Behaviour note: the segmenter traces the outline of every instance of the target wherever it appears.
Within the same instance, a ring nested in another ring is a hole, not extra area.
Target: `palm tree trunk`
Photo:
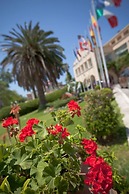
[[[34,96],[34,98],[37,98],[37,96],[36,92],[35,87],[32,87],[33,92]]]
[[[39,100],[39,109],[41,109],[45,108],[46,102],[44,91],[42,85],[42,83],[39,83],[37,80],[36,82],[36,86],[38,94]]]

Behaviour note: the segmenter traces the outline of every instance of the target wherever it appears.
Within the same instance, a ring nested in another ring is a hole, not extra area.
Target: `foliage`
[[[44,92],[45,92],[45,88],[48,84],[50,82],[53,86],[57,85],[57,81],[60,77],[65,71],[65,65],[62,60],[65,59],[64,53],[64,49],[58,44],[59,42],[58,38],[52,37],[53,33],[52,31],[45,31],[41,29],[39,23],[33,26],[31,21],[28,23],[24,22],[24,26],[16,24],[17,29],[13,29],[9,31],[9,35],[1,35],[4,39],[4,44],[1,45],[2,49],[4,50],[6,55],[4,59],[2,60],[1,64],[3,68],[4,68],[10,64],[12,64],[12,72],[13,76],[17,81],[18,85],[29,91],[30,89],[34,90],[36,88],[38,95],[39,99],[39,103],[41,107],[45,105],[46,102]]]
[[[110,165],[99,155],[96,142],[91,139],[82,138],[82,133],[85,129],[81,126],[77,125],[75,129],[77,134],[71,135],[65,125],[64,120],[68,118],[73,120],[73,117],[81,116],[81,109],[77,102],[72,100],[68,104],[68,109],[62,112],[58,111],[53,115],[54,119],[57,124],[48,126],[46,126],[44,122],[39,122],[39,120],[34,118],[28,120],[25,127],[17,133],[12,133],[16,138],[16,144],[8,146],[9,145],[0,145],[0,169],[1,181],[2,183],[0,187],[1,191],[6,193],[19,193],[23,194],[30,193],[60,194],[71,192],[71,193],[75,193],[82,188],[84,183],[88,185],[93,193],[98,193],[103,192],[108,193],[112,186],[112,170]],[[10,118],[5,120],[2,124],[4,128],[11,129],[11,133],[15,129],[15,125],[17,125],[16,119]],[[87,171],[81,172],[81,166],[83,161],[85,162],[82,164],[88,166]],[[61,117],[64,117],[63,123]],[[83,181],[82,172],[84,176],[84,180]],[[93,177],[89,177],[91,173]],[[62,116],[60,117],[60,113]]]
[[[39,100],[37,99],[29,101],[28,102],[20,103],[21,111],[20,109],[20,114],[21,116],[31,112],[37,109],[38,109],[39,104]],[[6,106],[8,107],[2,107],[4,108],[0,109],[0,120],[2,120],[4,118],[8,117],[8,116],[10,112],[10,106]]]
[[[67,84],[67,88],[68,92],[72,93],[76,94],[75,95],[80,93],[83,92],[84,92],[83,83],[81,82],[72,81]]]
[[[115,111],[114,113],[114,107],[112,106],[113,94],[111,89],[107,88],[104,88],[100,90],[94,90],[88,91],[85,96],[86,106],[85,105],[84,116],[85,120],[86,128],[92,135],[96,137],[98,141],[102,143],[103,142],[108,140],[108,138],[116,134],[117,134],[117,130],[119,121],[118,119],[118,115]]]
[[[22,96],[16,93],[18,92],[14,91],[13,91],[9,89],[9,84],[13,81],[11,73],[9,71],[5,71],[2,69],[0,69],[0,108],[6,106],[10,105],[11,102],[17,100],[19,101],[17,102],[21,102],[25,101],[25,98]]]
[[[56,100],[61,98],[63,94],[67,91],[67,87],[66,86],[61,89],[56,90],[51,93],[47,94],[46,95],[46,99],[47,103],[52,102]]]
[[[66,83],[70,83],[68,82],[72,81],[72,76],[68,70],[66,72],[66,80],[65,78]]]
[[[47,103],[48,108],[49,107],[52,107],[56,109],[61,107],[66,106],[66,105],[69,101],[73,99],[76,100],[76,97],[74,96],[71,97],[66,99],[58,99],[53,102],[49,103]]]
[[[115,61],[108,62],[107,66],[109,70],[110,69],[113,69],[117,75],[120,75],[121,71],[127,67],[129,66],[129,53],[125,54],[124,55],[120,57]]]
[[[52,105],[53,107],[53,104],[56,109],[57,108],[61,106],[63,106],[69,101],[62,101],[62,102],[58,104],[59,100],[56,99],[61,98],[62,96],[66,91],[67,90],[65,86],[64,88],[57,90],[49,94],[46,94],[47,106],[51,106]],[[27,102],[21,103],[20,104],[21,109],[20,114],[21,116],[31,112],[38,109],[39,105],[39,99],[35,99]],[[9,116],[10,108],[10,106],[6,106],[8,107],[4,107],[0,109],[0,120]],[[18,102],[19,102],[19,98],[17,97],[18,98],[14,98],[14,101],[11,97],[10,99],[10,103],[7,105],[9,105],[16,100]],[[56,101],[57,100],[57,103],[52,101]],[[6,99],[6,96],[3,97]],[[54,102],[53,103],[49,103],[52,102]]]
[[[18,101],[20,104],[20,102],[24,102],[26,99],[26,98],[18,94],[17,93],[16,91],[12,91],[8,89],[3,89],[5,90],[0,90],[0,99],[2,100],[3,106],[2,107],[8,106],[12,103],[10,102]]]
[[[0,69],[0,81],[2,81],[6,83],[8,88],[9,86],[9,84],[12,83],[13,80],[12,75],[9,71],[10,70],[5,71],[2,69]]]

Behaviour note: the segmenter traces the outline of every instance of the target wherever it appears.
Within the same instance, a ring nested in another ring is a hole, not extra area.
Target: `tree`
[[[66,77],[65,80],[67,85],[70,81],[74,80],[72,78],[72,76],[69,71],[69,67],[68,64],[65,64]]]
[[[8,71],[10,70],[5,71],[2,69],[0,69],[0,81],[4,82],[8,85],[6,86],[9,87],[9,84],[13,82],[12,74]]]
[[[4,106],[9,106],[11,103],[12,102],[16,101],[21,102],[25,101],[25,98],[22,96],[18,94],[17,93],[16,91],[12,91],[8,88],[8,84],[7,83],[0,80],[0,108]]]
[[[117,60],[109,62],[107,65],[108,69],[111,70],[111,68],[113,72],[114,71],[117,75],[119,77],[122,71],[127,67],[129,67],[129,53],[128,53],[126,54],[125,54],[122,56],[118,58],[117,59]]]
[[[18,85],[29,91],[36,87],[41,107],[44,107],[46,102],[45,97],[44,90],[45,92],[45,87],[49,81],[54,85],[52,86],[57,85],[57,81],[60,77],[65,71],[63,60],[65,57],[63,53],[64,49],[58,44],[59,42],[58,38],[52,37],[53,33],[52,31],[45,31],[41,29],[38,22],[33,28],[31,21],[27,26],[26,22],[23,27],[20,25],[16,25],[18,29],[17,31],[13,28],[9,35],[2,35],[4,39],[5,43],[2,44],[2,48],[7,54],[3,61],[0,64],[4,67],[12,63],[12,73],[14,78],[18,83]]]

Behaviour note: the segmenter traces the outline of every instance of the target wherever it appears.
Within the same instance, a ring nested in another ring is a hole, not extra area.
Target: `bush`
[[[10,110],[10,106],[7,106],[0,109],[0,121],[5,118],[8,117],[11,109]]]
[[[108,88],[104,88],[100,90],[91,90],[87,92],[85,97],[86,105],[84,112],[84,116],[86,125],[86,129],[102,143],[103,141],[107,141],[111,136],[117,133],[118,123],[118,115],[115,111],[114,113],[114,107],[112,106],[113,94],[112,90]]]
[[[34,99],[36,100],[32,100],[27,102],[21,103],[19,103],[20,108],[21,108],[20,112],[20,116],[24,115],[33,111],[37,109],[38,109],[39,105],[39,100],[38,99]],[[0,109],[0,121],[5,118],[8,117],[11,110],[11,106],[7,106]]]
[[[74,96],[70,97],[72,98],[62,99],[57,99],[56,101],[49,103],[47,103],[48,108],[49,107],[52,107],[57,108],[65,106],[69,101],[73,99],[76,100],[76,97]]]
[[[19,104],[21,108],[20,112],[20,116],[24,115],[38,109],[39,107],[39,99],[35,99],[27,102],[19,103]],[[65,87],[62,89],[57,90],[52,93],[46,95],[46,99],[48,103],[51,102],[52,102],[60,98],[61,98],[61,97],[67,90],[67,88]],[[9,116],[9,113],[11,109],[10,106],[7,106],[0,109],[0,121],[5,118]],[[54,107],[57,108],[63,105],[58,105],[58,101],[53,104],[55,104]],[[60,102],[66,104],[68,101],[66,103],[62,102]]]
[[[23,103],[21,103],[19,104],[21,108],[20,112],[20,116],[24,115],[38,109],[39,105],[39,100],[37,99],[36,99]]]
[[[63,94],[67,91],[67,87],[64,87],[64,88],[57,90],[51,93],[46,95],[46,101],[48,102],[52,102],[56,100],[61,98]]]

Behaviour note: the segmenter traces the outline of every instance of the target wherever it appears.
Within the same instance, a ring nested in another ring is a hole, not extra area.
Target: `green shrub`
[[[20,108],[21,108],[20,112],[20,116],[24,115],[33,111],[37,109],[38,109],[39,105],[39,100],[37,99],[33,99],[35,100],[27,101],[29,102],[19,103]],[[11,115],[9,114],[11,110],[11,107],[9,106],[7,106],[0,109],[0,121],[5,118]]]
[[[65,87],[62,89],[60,89],[55,91],[51,93],[46,95],[46,99],[48,103],[54,102],[52,103],[53,105],[51,106],[54,106],[56,108],[63,106],[67,104],[68,100],[67,101],[63,101],[57,100],[61,98],[63,94],[67,91],[67,88]],[[21,108],[20,112],[20,116],[24,115],[38,109],[39,107],[39,99],[35,99],[33,100],[21,103],[19,103],[19,104]],[[0,121],[5,118],[9,116],[9,115],[11,108],[10,106],[7,106],[0,109]]]
[[[48,102],[52,102],[56,100],[61,98],[64,93],[67,92],[67,87],[64,87],[64,88],[57,90],[51,93],[46,95],[46,101]]]
[[[52,107],[57,108],[65,106],[69,101],[73,99],[76,100],[76,97],[74,96],[70,97],[72,98],[62,99],[58,99],[53,102],[49,103],[47,103],[48,108],[49,107]]]
[[[21,103],[19,104],[21,108],[20,112],[20,116],[24,115],[38,109],[39,105],[39,100],[37,99],[33,99],[35,100],[28,101],[24,103]]]
[[[10,114],[10,109],[11,111],[10,106],[7,106],[0,109],[0,121],[5,118],[9,116]]]
[[[85,98],[86,104],[84,112],[84,116],[85,120],[86,128],[91,134],[97,138],[97,140],[101,142],[106,141],[113,135],[114,135],[117,133],[118,123],[118,114],[114,111],[114,107],[112,106],[113,94],[112,90],[108,88],[104,88],[100,90],[91,90],[87,92]]]

